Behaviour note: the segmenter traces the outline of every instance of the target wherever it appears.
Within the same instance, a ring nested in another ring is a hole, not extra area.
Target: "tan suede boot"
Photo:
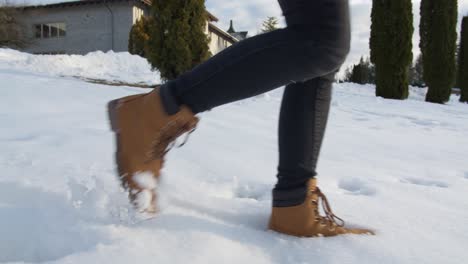
[[[269,225],[270,229],[281,233],[301,237],[334,236],[344,234],[374,234],[373,231],[365,229],[345,228],[343,220],[335,215],[333,213],[325,196],[316,185],[317,185],[316,179],[311,179],[308,183],[307,195],[305,201],[301,204],[296,206],[280,207],[273,207]],[[319,204],[320,200],[326,215],[322,217],[319,213]]]
[[[171,147],[176,138],[187,132],[191,133],[195,128],[198,120],[188,107],[182,106],[179,112],[170,116],[164,111],[158,88],[149,93],[129,96],[111,101],[108,105],[108,110],[111,126],[116,135],[116,160],[119,174],[123,187],[129,191],[129,199],[141,212],[156,213],[156,185],[164,160],[164,156]]]

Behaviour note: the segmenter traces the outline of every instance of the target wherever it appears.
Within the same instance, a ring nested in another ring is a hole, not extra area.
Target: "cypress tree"
[[[411,0],[373,0],[371,18],[372,22],[371,29],[370,47],[371,51],[371,62],[375,65],[376,75],[376,95],[386,98],[395,99],[405,99],[408,97],[409,71],[412,61],[412,36],[414,32],[412,6]]]
[[[456,32],[457,14],[457,0],[422,0],[421,5],[420,42],[420,46],[423,57],[424,73],[424,80],[428,87],[428,92],[426,96],[426,101],[436,103],[444,103],[448,101],[455,81],[455,58],[456,40],[457,36]]]
[[[147,57],[152,66],[160,71],[162,80],[169,80],[177,78],[179,75],[191,69],[195,66],[209,57],[208,38],[205,33],[207,20],[207,13],[204,4],[206,0],[167,0],[163,1],[153,1],[151,12],[152,22],[149,28],[148,55]]]
[[[458,70],[460,85],[461,93],[460,102],[468,103],[468,16],[465,16],[462,21],[462,25],[460,41],[459,60],[459,66]]]

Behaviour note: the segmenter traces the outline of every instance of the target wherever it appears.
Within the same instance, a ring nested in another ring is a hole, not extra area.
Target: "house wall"
[[[103,4],[93,4],[77,6],[29,9],[23,10],[21,20],[26,27],[29,35],[32,39],[33,43],[25,49],[28,53],[54,53],[85,54],[89,52],[98,50],[107,51],[111,50],[118,51],[128,51],[128,39],[130,30],[136,15],[140,14],[133,3],[125,2],[114,3],[108,4],[109,9]],[[47,23],[66,23],[66,36],[57,38],[39,39],[35,38],[35,34],[34,25]],[[113,14],[112,20],[111,10]]]
[[[210,39],[209,46],[209,48],[210,50],[213,55],[218,53],[225,49],[226,48],[232,45],[232,44],[220,35],[213,31],[209,30],[208,25],[206,31]]]

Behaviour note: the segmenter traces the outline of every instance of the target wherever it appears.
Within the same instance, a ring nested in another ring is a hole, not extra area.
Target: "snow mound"
[[[36,55],[25,53],[10,49],[0,49],[0,70],[7,71],[17,71],[30,74],[38,74],[48,76],[65,76],[103,80],[111,82],[121,82],[139,84],[156,84],[160,83],[159,72],[152,71],[150,65],[147,60],[139,56],[133,55],[127,52],[117,52],[110,51],[105,53],[100,51],[92,52],[85,55]]]

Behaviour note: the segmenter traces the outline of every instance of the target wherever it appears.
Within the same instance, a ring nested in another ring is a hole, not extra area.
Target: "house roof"
[[[231,35],[240,40],[246,39],[248,34],[248,31],[241,31],[243,32],[238,32],[230,33]]]
[[[248,31],[246,31],[236,32],[233,25],[233,20],[230,20],[230,26],[228,30],[227,29],[227,33],[231,34],[234,37],[239,40],[247,39]]]
[[[239,40],[235,37],[223,30],[211,23],[209,23],[209,30],[218,34],[222,36],[227,40],[228,40],[232,43],[238,42]]]
[[[57,0],[58,1],[53,1],[48,4],[27,4],[23,8],[27,9],[36,8],[45,8],[62,7],[75,6],[91,4],[109,3],[114,2],[124,2],[122,1],[131,2],[139,2],[149,6],[151,5],[152,0],[77,0],[71,1]],[[218,22],[219,20],[218,18],[208,11],[207,11],[209,19],[214,22]]]
[[[144,4],[150,5],[151,4],[151,0],[80,0],[64,1],[58,0],[56,1],[52,1],[48,3],[42,4],[27,4],[23,7],[27,9],[34,8],[49,8],[62,7],[77,6],[93,4],[107,3],[118,2],[140,2]]]

